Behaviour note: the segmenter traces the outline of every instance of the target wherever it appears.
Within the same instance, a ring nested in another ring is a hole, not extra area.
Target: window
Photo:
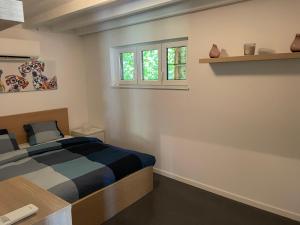
[[[186,85],[187,75],[187,53],[188,49],[186,41],[180,41],[176,42],[171,42],[163,44],[162,47],[165,57],[163,57],[163,70],[165,74],[163,81],[164,84],[171,85]]]
[[[140,84],[149,85],[160,85],[161,83],[161,44],[157,44],[159,45],[150,45],[142,46],[137,49],[138,53],[138,57],[140,60],[140,78],[139,82]]]
[[[154,50],[146,50],[142,51],[142,79],[150,81],[159,80],[159,72],[160,74],[159,67],[159,59],[158,50],[156,49]]]
[[[131,81],[135,79],[135,61],[134,52],[122,52],[124,53],[120,53],[121,73],[121,80],[127,81]]]
[[[187,41],[177,41],[173,42],[162,42],[158,44],[146,44],[135,46],[112,48],[112,71],[113,85],[118,87],[151,88],[165,88],[178,89],[174,86],[186,86],[187,75],[187,52],[188,50]],[[187,88],[178,88],[182,90]],[[115,63],[118,62],[118,65]]]
[[[114,59],[113,57],[112,59],[115,64],[112,72],[116,74],[119,77],[116,77],[117,83],[121,85],[132,85],[137,84],[137,71],[136,52],[136,48],[134,47],[132,48],[124,48],[116,49],[115,55]]]
[[[170,80],[186,80],[186,55],[187,47],[173,47],[171,48],[167,48],[167,79]]]

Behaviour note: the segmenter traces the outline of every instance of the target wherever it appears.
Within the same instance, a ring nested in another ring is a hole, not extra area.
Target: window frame
[[[138,65],[137,60],[136,47],[121,47],[117,49],[116,48],[115,54],[117,58],[117,78],[118,84],[123,85],[129,85],[138,84],[138,78],[137,80],[138,70]],[[121,78],[123,75],[122,71],[121,58],[121,54],[123,53],[127,53],[130,52],[134,53],[134,74],[134,79],[132,80],[122,80]]]
[[[161,44],[153,44],[149,45],[146,45],[140,46],[137,48],[138,66],[138,84],[145,85],[161,85],[162,83],[162,66],[161,61],[162,63],[161,54]],[[143,57],[142,52],[144,51],[148,51],[150,50],[158,50],[158,80],[143,80]]]
[[[188,83],[189,75],[188,64],[188,53],[189,49],[188,42],[188,38],[178,38],[178,39],[158,41],[138,44],[134,44],[123,46],[110,47],[111,75],[112,87],[119,88],[155,89],[176,90],[189,90]],[[181,47],[183,46],[187,46],[186,76],[186,80],[167,80],[167,48],[177,47]],[[143,80],[142,77],[143,76],[142,72],[142,50],[152,50],[154,49],[158,50],[159,58],[159,78],[157,81],[153,81]],[[134,72],[134,80],[121,80],[122,72],[121,59],[120,54],[127,52],[133,52],[135,65]]]
[[[182,41],[177,41],[162,43],[162,54],[164,54],[166,55],[162,55],[162,75],[163,73],[162,85],[187,85],[188,75],[188,49],[189,51],[188,45],[188,41],[186,40]],[[168,80],[168,60],[167,49],[170,48],[175,48],[178,47],[187,47],[187,51],[186,68],[186,79],[184,80]]]

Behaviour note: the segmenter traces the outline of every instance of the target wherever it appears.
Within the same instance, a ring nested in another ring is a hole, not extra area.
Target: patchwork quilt
[[[0,181],[17,176],[22,176],[39,186],[51,192],[65,200],[71,203],[119,180],[137,171],[155,164],[155,160],[154,156],[149,155],[108,145],[95,138],[81,137],[76,137],[34,146],[27,149],[5,153],[0,155]]]

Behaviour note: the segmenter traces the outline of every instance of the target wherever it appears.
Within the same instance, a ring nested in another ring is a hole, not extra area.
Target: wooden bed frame
[[[73,225],[99,225],[106,221],[153,190],[153,167],[148,167],[134,173],[124,178],[113,184],[95,192],[79,200],[72,204],[72,215]],[[27,142],[26,135],[22,125],[29,123],[53,120],[57,120],[59,127],[64,134],[69,135],[70,133],[69,127],[68,112],[68,108],[61,108],[63,109],[58,109],[36,112],[15,115],[3,116],[0,117],[0,128],[5,128],[9,130],[9,132],[15,133],[17,138],[18,144],[22,144]]]
[[[58,121],[58,125],[60,129],[65,135],[69,135],[70,134],[69,127],[68,110],[67,108],[63,108],[61,109],[57,109],[37,112],[27,113],[15,115],[4,116],[0,117],[0,127],[4,129],[5,128],[6,129],[10,132],[16,134],[18,144],[23,144],[27,142],[27,139],[26,134],[23,127],[25,124],[36,122],[42,122],[46,121],[57,120]]]

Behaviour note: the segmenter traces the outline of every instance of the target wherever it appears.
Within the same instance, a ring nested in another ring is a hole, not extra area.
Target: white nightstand
[[[84,129],[81,128],[77,129],[71,131],[71,135],[75,137],[79,137],[83,136],[90,137],[95,137],[99,139],[104,142],[105,142],[105,134],[104,129],[93,127],[92,128]]]

